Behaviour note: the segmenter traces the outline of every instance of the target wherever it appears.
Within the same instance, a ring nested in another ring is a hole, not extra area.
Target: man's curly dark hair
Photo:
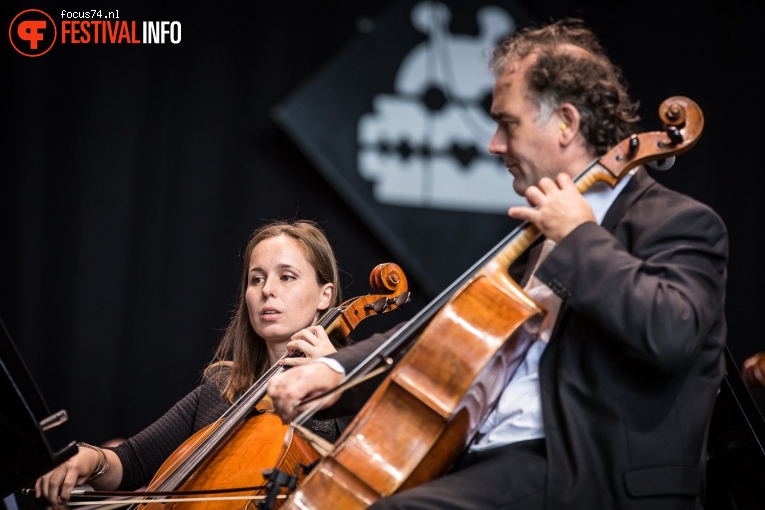
[[[490,64],[492,70],[497,77],[510,68],[518,61],[533,53],[538,57],[526,71],[527,85],[536,103],[554,108],[565,102],[571,103],[578,109],[581,116],[580,129],[587,142],[597,155],[602,155],[619,142],[639,130],[638,102],[632,100],[627,93],[627,86],[620,69],[613,64],[593,32],[579,19],[567,18],[540,28],[529,27],[519,30],[503,41],[494,49]]]

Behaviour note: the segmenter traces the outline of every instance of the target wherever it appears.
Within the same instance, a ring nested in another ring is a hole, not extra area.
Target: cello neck
[[[518,226],[443,291],[399,330],[375,350],[360,364],[349,372],[341,385],[345,387],[352,387],[354,380],[364,381],[366,375],[381,365],[384,360],[389,360],[405,349],[417,337],[419,333],[453,296],[460,289],[470,280],[481,273],[493,278],[510,279],[508,272],[509,268],[541,235],[539,229],[527,220]],[[634,161],[630,164],[625,164],[616,170],[607,168],[601,163],[603,158],[599,158],[590,163],[574,180],[577,189],[583,193],[596,183],[602,181],[613,187],[636,166],[642,161]],[[319,404],[308,408],[293,421],[302,425],[318,410]],[[618,171],[618,176],[613,175]]]

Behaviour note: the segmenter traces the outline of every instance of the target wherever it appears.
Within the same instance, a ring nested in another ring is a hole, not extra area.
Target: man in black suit
[[[656,183],[641,167],[633,171],[613,189],[594,188],[582,195],[571,180],[593,161],[637,129],[636,103],[629,98],[619,70],[614,66],[591,31],[578,20],[564,20],[539,28],[519,31],[496,48],[492,64],[496,79],[491,113],[498,126],[488,150],[501,157],[514,177],[514,190],[527,198],[530,207],[511,207],[509,216],[534,223],[545,236],[541,257],[527,269],[526,291],[548,312],[542,324],[526,329],[532,345],[465,453],[445,476],[378,501],[371,508],[444,509],[448,508],[577,509],[701,509],[703,502],[705,436],[714,400],[724,370],[722,354],[725,337],[724,303],[728,249],[727,232],[720,218],[708,207]],[[293,369],[272,380],[269,391],[285,421],[295,416],[298,399],[332,387],[379,342],[372,338],[333,355],[334,360]]]

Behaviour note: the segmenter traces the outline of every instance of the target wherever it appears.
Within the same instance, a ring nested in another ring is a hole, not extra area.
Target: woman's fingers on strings
[[[310,363],[313,361],[311,358],[304,357],[292,357],[284,358],[278,362],[283,366],[289,366],[291,367],[303,365]]]

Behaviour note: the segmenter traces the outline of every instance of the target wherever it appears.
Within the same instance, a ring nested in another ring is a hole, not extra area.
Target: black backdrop
[[[53,433],[54,441],[85,440],[97,443],[111,437],[132,435],[157,417],[194,386],[228,320],[237,289],[243,246],[254,227],[269,219],[298,217],[319,220],[336,248],[348,296],[368,292],[366,278],[373,265],[393,258],[384,241],[376,238],[273,120],[271,109],[316,72],[394,2],[382,1],[222,2],[202,4],[139,1],[96,8],[121,9],[122,19],[182,21],[182,44],[133,47],[108,45],[60,49],[38,58],[21,57],[6,43],[3,53],[3,145],[1,169],[0,313],[51,410],[67,409],[71,421]],[[537,21],[573,14],[584,16],[604,39],[614,59],[622,65],[645,118],[653,122],[659,102],[678,93],[695,99],[704,109],[707,128],[697,147],[682,157],[671,172],[655,175],[660,181],[712,205],[728,223],[731,239],[728,298],[729,345],[737,362],[765,346],[759,327],[759,289],[765,285],[758,249],[763,246],[764,170],[762,162],[764,21],[762,4],[753,2],[617,2],[533,0],[523,4]],[[24,8],[61,12],[59,2],[4,2],[5,24]],[[416,301],[396,318],[409,317],[430,298],[411,281]],[[377,329],[394,321],[387,316],[368,328]],[[413,228],[428,228],[413,215]],[[71,4],[71,11],[95,7]]]

